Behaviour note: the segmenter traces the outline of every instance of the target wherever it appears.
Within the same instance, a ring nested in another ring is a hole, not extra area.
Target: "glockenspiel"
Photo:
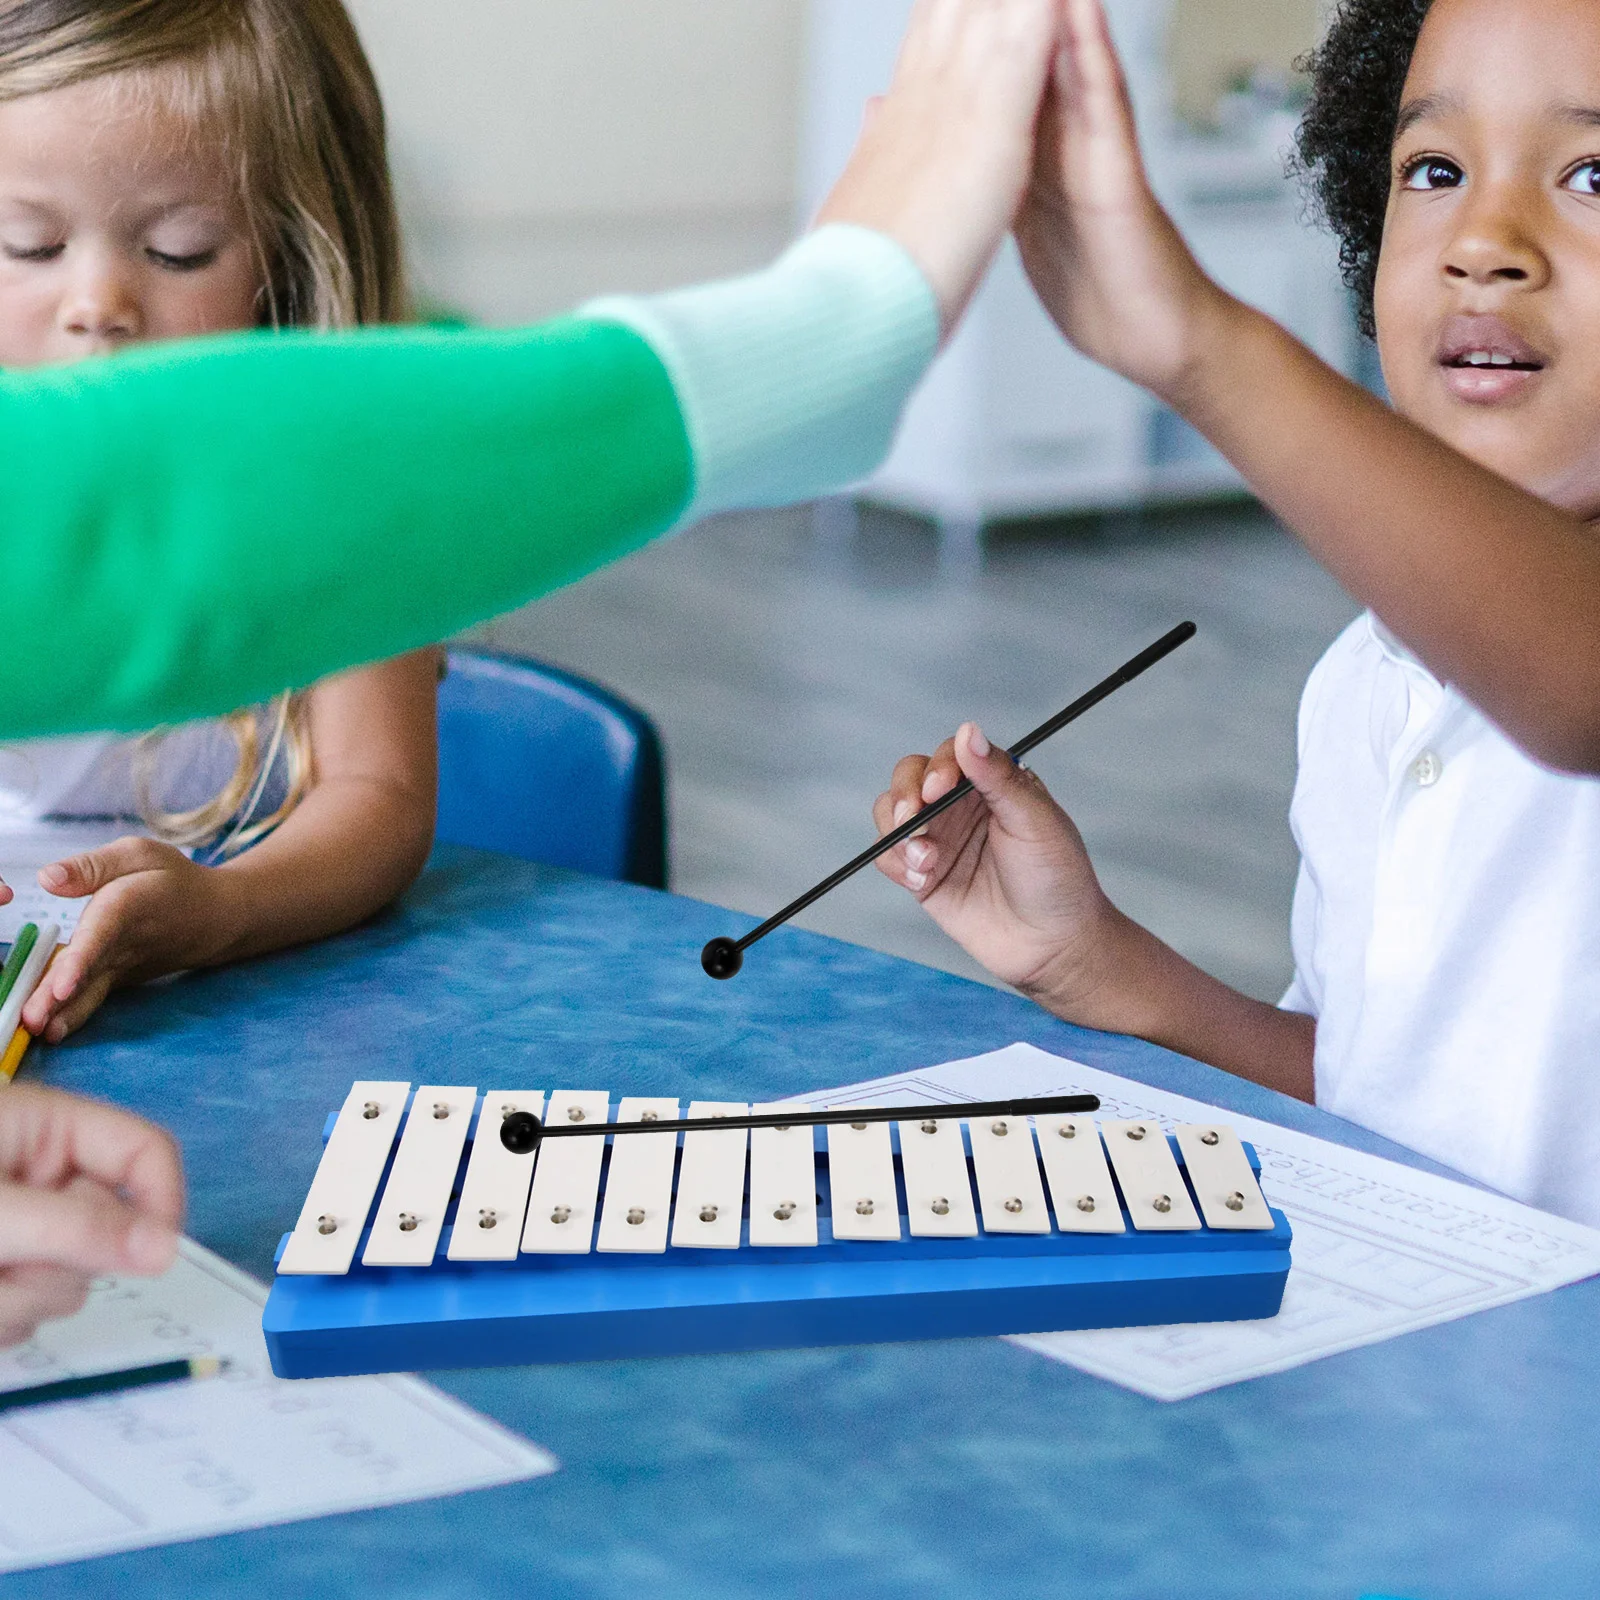
[[[707,1124],[687,1131],[603,1131],[680,1119],[677,1099],[627,1096],[613,1109],[607,1091],[522,1092],[360,1081],[326,1127],[324,1151],[295,1229],[283,1238],[262,1324],[275,1373],[289,1378],[1271,1317],[1278,1311],[1290,1261],[1290,1224],[1263,1199],[1256,1156],[1228,1125],[1182,1125],[1169,1136],[1157,1123],[1073,1115],[975,1116],[957,1106],[928,1107],[894,1122],[866,1118],[815,1127],[806,1108],[783,1102],[781,1126],[722,1128],[715,1121],[752,1112],[745,1104],[693,1101],[687,1118]],[[588,1132],[515,1149],[517,1124]]]

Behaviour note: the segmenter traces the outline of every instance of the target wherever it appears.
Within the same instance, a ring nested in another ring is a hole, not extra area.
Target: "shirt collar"
[[[1412,653],[1377,615],[1369,609],[1365,615],[1369,631],[1374,641],[1387,657],[1397,664],[1430,677],[1434,676],[1420,659]]]

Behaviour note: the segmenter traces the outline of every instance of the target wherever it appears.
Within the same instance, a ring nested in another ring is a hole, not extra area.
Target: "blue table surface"
[[[495,1490],[120,1556],[0,1580],[6,1596],[333,1596],[750,1597],[1240,1597],[1586,1597],[1600,1593],[1599,1280],[1175,1404],[1159,1404],[992,1339],[430,1375],[450,1393],[555,1451],[563,1467],[554,1477]],[[679,898],[464,851],[444,851],[397,910],[351,935],[299,952],[141,990],[115,1000],[78,1040],[29,1061],[37,1079],[101,1095],[167,1122],[183,1140],[192,1185],[191,1233],[263,1279],[315,1169],[323,1119],[360,1076],[504,1086],[534,1082],[737,1099],[772,1097],[984,1052],[1019,1039],[1161,1087],[1425,1167],[1425,1162],[1337,1119],[1148,1045],[1062,1025],[1014,996],[822,937],[784,929],[752,952],[739,979],[713,984],[698,969],[699,945],[750,920]]]

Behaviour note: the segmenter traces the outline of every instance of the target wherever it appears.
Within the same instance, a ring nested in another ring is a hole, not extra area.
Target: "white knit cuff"
[[[628,326],[650,344],[665,365],[680,403],[695,463],[695,493],[679,525],[732,508],[787,504],[815,497],[870,474],[889,450],[901,411],[939,346],[937,301],[925,277],[903,248],[883,234],[855,225],[831,224],[806,235],[769,268],[749,276],[657,295],[607,297],[582,306],[578,315]]]

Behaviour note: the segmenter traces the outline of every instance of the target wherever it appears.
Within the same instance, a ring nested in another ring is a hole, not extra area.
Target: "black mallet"
[[[701,966],[711,978],[728,980],[741,970],[743,951],[910,836],[973,791],[971,781],[963,777],[950,791],[880,838],[876,843],[738,940],[720,936],[707,941],[701,953]],[[1008,749],[1007,754],[1016,761],[1190,639],[1198,631],[1192,621],[1184,621]]]

